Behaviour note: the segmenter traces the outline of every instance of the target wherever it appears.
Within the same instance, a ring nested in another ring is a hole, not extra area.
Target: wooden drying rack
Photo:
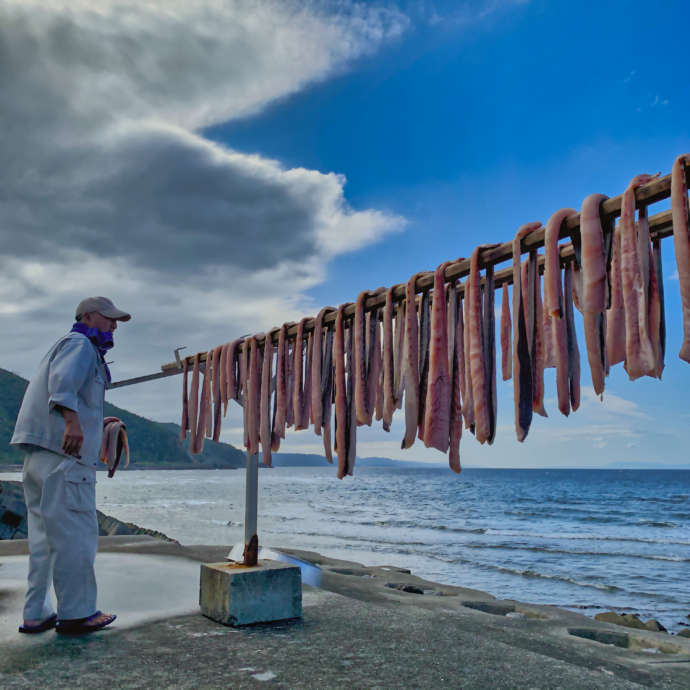
[[[255,565],[258,554],[257,520],[258,496],[258,454],[247,454],[245,497],[245,546],[244,563],[248,566]],[[637,208],[645,207],[670,197],[671,179],[670,173],[638,188],[635,195]],[[161,372],[112,383],[108,388],[117,388],[175,375],[181,374],[183,370],[183,360],[179,355],[180,347],[175,352],[175,361],[161,366]],[[479,267],[483,268],[511,260],[513,256],[512,241],[482,250],[479,255]],[[663,239],[672,235],[672,212],[668,210],[649,217],[651,241]],[[463,259],[450,264],[444,272],[445,282],[451,282],[470,274],[470,259]],[[545,230],[543,226],[521,239],[521,255],[544,246]],[[600,209],[601,220],[613,220],[621,214],[622,194],[602,202]],[[570,237],[580,229],[580,213],[575,213],[567,217],[560,230],[559,239]],[[431,289],[434,281],[434,270],[419,275],[415,283],[415,294]],[[494,277],[495,289],[512,282],[514,269],[510,266],[495,273]],[[365,299],[364,310],[368,311],[385,306],[386,294],[382,293]],[[558,246],[561,263],[572,261],[575,256],[572,242]],[[405,298],[406,284],[398,284],[393,287],[393,300],[398,303]],[[335,310],[324,315],[323,321],[324,327],[335,323],[336,315]],[[352,303],[344,308],[344,317],[350,319],[354,316],[356,304]],[[314,318],[305,322],[303,329],[304,334],[314,331]],[[298,325],[294,323],[287,328],[287,337],[296,337]],[[276,345],[280,328],[274,328],[267,332]],[[262,345],[267,335],[256,335],[257,342]],[[199,353],[201,363],[206,361],[207,353]],[[543,269],[544,257],[539,256],[539,268]],[[464,296],[464,285],[459,285],[458,293]],[[187,363],[191,364],[195,356],[186,356]],[[685,168],[686,178],[690,170],[690,165]]]

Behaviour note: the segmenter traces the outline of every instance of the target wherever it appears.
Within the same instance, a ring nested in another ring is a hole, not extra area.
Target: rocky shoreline
[[[0,540],[26,539],[28,530],[26,505],[24,499],[22,483],[18,481],[0,480]],[[124,522],[98,511],[99,536],[145,535],[170,542],[177,543],[177,541],[158,531],[141,527],[132,523]]]

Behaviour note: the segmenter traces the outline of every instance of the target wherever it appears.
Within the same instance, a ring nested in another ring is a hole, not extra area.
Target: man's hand
[[[65,454],[75,456],[73,457],[82,458],[79,454],[84,438],[82,429],[76,412],[61,406],[57,406],[65,421],[65,428],[62,445],[62,449]]]

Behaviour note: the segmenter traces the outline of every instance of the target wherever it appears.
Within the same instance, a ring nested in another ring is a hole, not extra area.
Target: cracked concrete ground
[[[690,639],[622,628],[559,609],[497,600],[486,593],[424,581],[397,567],[367,567],[290,549],[290,554],[321,566],[323,573],[321,588],[303,586],[303,619],[241,628],[224,627],[198,614],[199,563],[221,561],[229,547],[181,546],[144,538],[102,537],[97,562],[100,608],[118,613],[118,621],[110,628],[79,639],[61,638],[51,631],[37,636],[17,635],[26,573],[26,542],[0,542],[0,687],[115,688],[242,688],[270,686],[290,688],[395,688],[399,687],[526,688],[690,688]]]

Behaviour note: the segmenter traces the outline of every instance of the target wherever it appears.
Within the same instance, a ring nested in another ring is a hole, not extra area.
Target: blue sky
[[[108,294],[136,317],[119,331],[113,368],[117,379],[155,371],[180,344],[191,353],[316,312],[321,305],[353,301],[361,290],[405,281],[413,273],[470,253],[477,243],[508,241],[522,222],[547,219],[557,208],[579,205],[593,191],[617,196],[636,173],[670,171],[674,157],[690,149],[690,90],[687,85],[688,3],[668,1],[653,9],[641,2],[576,3],[535,0],[473,0],[465,2],[335,3],[264,2],[219,4],[209,1],[129,4],[125,14],[114,0],[104,1],[98,16],[76,0],[68,15],[60,3],[13,0],[0,10],[0,37],[7,46],[8,91],[0,107],[0,122],[12,135],[1,144],[5,169],[1,178],[7,193],[0,201],[6,252],[0,263],[6,279],[0,290],[0,328],[7,333],[20,314],[27,327],[0,347],[0,365],[30,378],[48,338],[59,337],[74,305],[86,294]],[[512,388],[500,384],[498,440],[492,448],[480,446],[466,434],[460,451],[466,464],[495,466],[604,465],[610,462],[673,464],[688,463],[690,367],[676,358],[680,342],[680,306],[671,241],[664,242],[668,348],[663,381],[629,381],[619,366],[608,380],[604,404],[585,391],[582,409],[567,419],[553,412],[553,371],[547,373],[547,420],[537,419],[525,444],[516,443],[512,429]],[[178,420],[179,379],[109,393],[110,401],[162,421]],[[401,453],[399,419],[390,434],[365,428],[359,435],[359,454],[445,462],[442,455],[417,445]],[[284,450],[319,452],[320,439],[304,431],[288,437]],[[223,431],[223,440],[240,445],[237,409]],[[582,334],[583,386],[590,385]]]
[[[328,278],[309,292],[317,305],[352,300],[361,289],[402,282],[416,270],[431,269],[445,259],[469,255],[476,243],[509,240],[519,224],[536,218],[545,222],[558,207],[579,207],[584,196],[597,190],[613,196],[622,192],[630,178],[641,171],[668,173],[674,157],[690,146],[690,90],[687,85],[687,4],[669,2],[651,12],[642,2],[586,3],[497,3],[495,11],[471,20],[453,14],[458,3],[436,4],[437,20],[418,14],[406,33],[371,57],[359,60],[347,72],[272,105],[258,116],[209,128],[206,135],[241,151],[274,157],[287,166],[304,166],[346,175],[346,197],[354,207],[374,206],[405,217],[409,221],[403,232],[383,238],[377,245],[335,258],[328,267]],[[637,406],[620,413],[626,424],[612,431],[621,435],[624,451],[596,442],[595,462],[686,462],[689,368],[676,357],[681,335],[677,281],[666,281],[669,348],[664,381],[630,381],[619,366],[608,381],[608,390]],[[599,413],[591,399],[586,405],[587,423],[560,419],[536,420],[533,437],[549,425],[551,448],[561,434],[561,458],[548,459],[543,443],[536,457],[519,447],[521,462],[576,464],[591,442],[579,443]],[[494,448],[472,453],[472,463],[501,462]],[[511,389],[503,386],[503,424],[510,428]],[[674,274],[671,241],[664,241],[665,276]],[[589,385],[583,336],[580,331],[584,385]],[[519,452],[516,441],[500,444],[502,455]],[[624,434],[642,424],[647,434]],[[654,207],[655,212],[668,207],[662,202]],[[462,449],[476,444],[467,438]]]

